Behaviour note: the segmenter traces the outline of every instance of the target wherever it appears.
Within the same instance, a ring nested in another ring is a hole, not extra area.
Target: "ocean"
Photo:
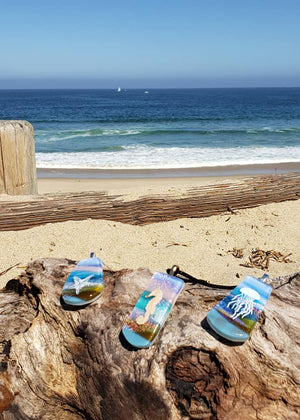
[[[176,168],[200,168],[214,166],[262,164],[274,163],[299,162],[300,168],[300,88],[252,88],[216,89],[152,89],[148,91],[139,89],[105,90],[0,90],[0,119],[28,120],[34,126],[37,168],[159,169]]]

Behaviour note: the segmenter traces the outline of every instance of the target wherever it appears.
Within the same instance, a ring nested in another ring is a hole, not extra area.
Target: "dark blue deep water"
[[[0,90],[0,119],[25,119],[32,123],[35,133],[37,167],[57,167],[74,168],[87,167],[110,168],[165,168],[196,167],[237,164],[293,162],[300,162],[300,88],[261,88],[255,89],[154,89],[147,93],[143,90],[60,90]]]

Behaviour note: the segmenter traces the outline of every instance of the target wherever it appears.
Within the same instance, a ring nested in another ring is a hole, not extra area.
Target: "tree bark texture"
[[[12,195],[18,195],[37,194],[37,179],[35,155],[35,149],[33,127],[28,121],[9,121],[2,120],[0,123],[0,193],[4,193]]]
[[[205,217],[239,209],[255,207],[263,204],[300,199],[300,173],[278,175],[247,178],[235,183],[219,184],[200,187],[191,189],[186,196],[178,198],[164,196],[144,197],[135,200],[127,201],[120,196],[113,196],[98,192],[93,192],[62,194],[47,194],[34,197],[24,201],[1,201],[0,210],[0,230],[20,230],[51,222],[61,222],[70,220],[99,219],[116,221],[136,225],[143,225],[156,222],[172,220],[187,217]]]
[[[300,310],[300,273],[271,282],[275,288],[249,340],[242,345],[233,345],[218,338],[209,328],[206,322],[206,313],[228,293],[225,289],[186,284],[156,341],[150,348],[137,350],[130,347],[119,332],[152,274],[146,269],[104,272],[105,289],[101,297],[91,305],[78,309],[67,308],[61,301],[62,286],[75,263],[64,259],[41,259],[30,264],[23,275],[10,281],[1,293],[0,308],[0,340],[1,344],[0,363],[0,420],[39,419],[137,420],[217,419],[227,420],[239,419],[300,419],[300,337],[299,332]]]

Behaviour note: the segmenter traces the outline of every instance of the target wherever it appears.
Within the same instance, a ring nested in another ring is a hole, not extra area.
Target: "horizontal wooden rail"
[[[123,200],[121,196],[111,196],[101,192],[90,192],[62,194],[49,194],[34,196],[25,201],[18,201],[12,200],[0,201],[0,230],[21,230],[48,223],[70,221],[68,220],[100,219],[116,221],[136,225],[143,225],[156,222],[167,221],[185,217],[190,218],[205,217],[235,210],[254,207],[264,204],[300,199],[300,173],[292,173],[270,176],[265,176],[246,178],[238,182],[205,186],[190,189],[187,195],[181,198],[176,198],[169,196],[148,196],[130,201]]]

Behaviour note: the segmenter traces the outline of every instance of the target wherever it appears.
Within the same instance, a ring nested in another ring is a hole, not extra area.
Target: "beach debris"
[[[229,250],[226,252],[231,254],[236,258],[242,258],[244,256],[243,249],[244,248],[241,248],[239,249],[235,247],[231,250]]]
[[[49,252],[53,252],[54,251],[53,247],[57,246],[56,245],[54,241],[51,241],[50,243]]]
[[[239,213],[234,210],[229,206],[227,206],[227,210],[232,214],[237,214]]]
[[[188,245],[186,244],[174,242],[172,243],[171,243],[165,246],[168,247],[175,246],[179,246],[188,247]]]
[[[114,271],[113,269],[102,260],[102,263],[103,265],[107,270]]]
[[[20,262],[16,264],[12,266],[11,266],[4,270],[5,271],[0,272],[0,276],[4,275],[5,274],[10,271],[10,270],[14,268],[20,264]]]
[[[264,250],[254,248],[253,250],[252,248],[251,254],[249,257],[249,262],[239,264],[242,266],[250,268],[259,268],[263,270],[268,270],[270,264],[270,260],[272,259],[278,262],[285,263],[289,263],[293,261],[288,258],[292,253],[285,255],[283,253],[273,250],[264,251]]]

